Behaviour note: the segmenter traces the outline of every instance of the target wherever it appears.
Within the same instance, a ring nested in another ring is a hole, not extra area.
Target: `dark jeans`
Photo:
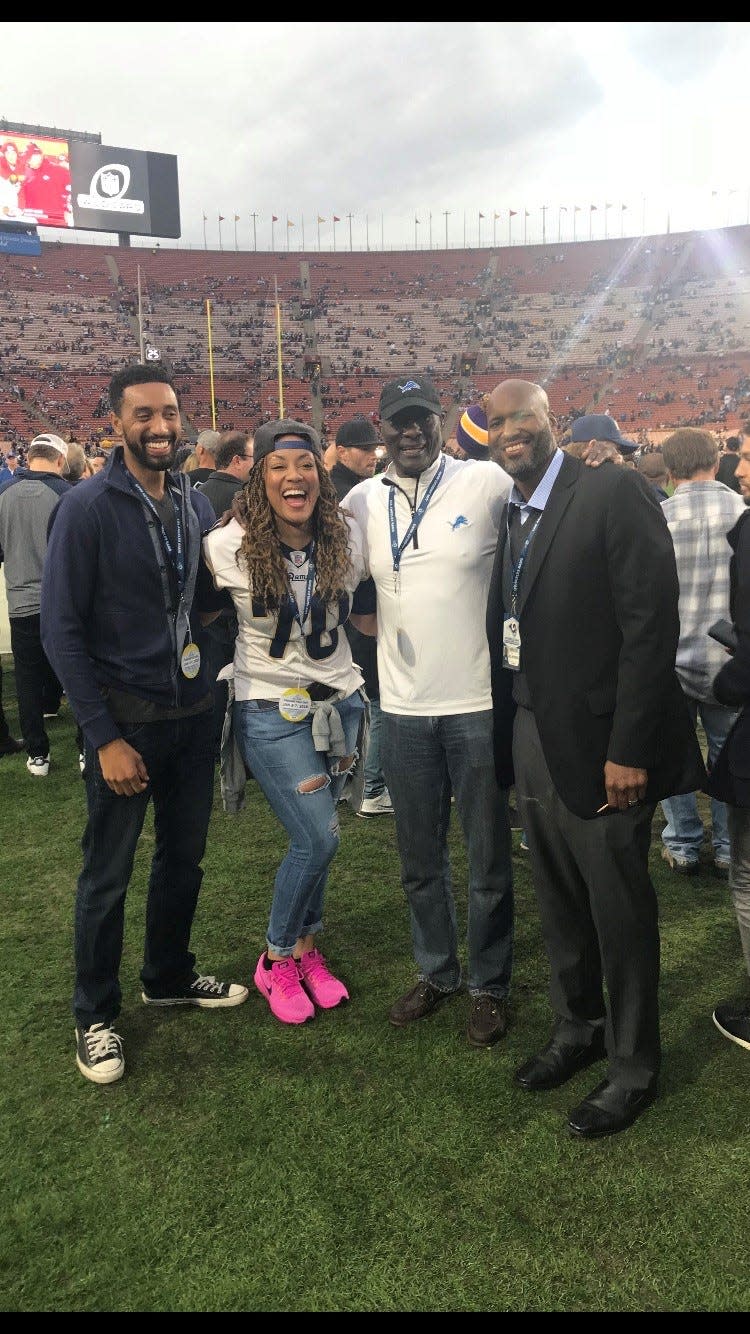
[[[4,710],[3,705],[3,682],[2,661],[0,657],[0,743],[7,742],[10,738],[10,730]]]
[[[55,713],[59,708],[62,696],[62,687],[42,647],[39,614],[9,618],[12,650],[15,668],[15,681],[21,731],[29,756],[47,756],[49,752],[49,739],[44,723],[44,713]]]
[[[467,988],[472,995],[488,994],[504,999],[510,992],[513,945],[513,886],[507,792],[498,787],[495,775],[491,710],[446,716],[398,715],[382,712],[384,771],[394,810],[402,883],[411,915],[412,941],[420,976],[447,993],[458,989],[463,976],[458,950],[456,911],[448,851],[448,835],[453,791],[468,855]]]
[[[153,799],[155,843],[148,886],[142,983],[150,996],[169,996],[194,978],[195,957],[189,950],[190,935],[203,873],[202,866],[214,789],[213,714],[210,710],[185,719],[147,723],[126,733],[125,739],[142,755],[151,781],[143,794],[128,797],[115,795],[103,780],[98,754],[86,743],[86,782],[88,818],[82,841],[84,860],[78,883],[75,913],[76,978],[73,1005],[77,1022],[83,1026],[115,1020],[121,1008],[119,969],[123,945],[125,897],[149,801]]]

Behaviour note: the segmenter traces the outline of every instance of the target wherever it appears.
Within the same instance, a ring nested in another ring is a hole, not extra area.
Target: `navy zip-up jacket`
[[[127,692],[162,708],[184,708],[198,703],[214,687],[207,674],[207,655],[202,652],[200,672],[192,681],[185,677],[178,667],[182,645],[175,642],[175,625],[179,599],[156,521],[132,487],[123,460],[123,447],[118,446],[104,471],[72,488],[62,497],[50,518],[47,551],[42,579],[41,630],[43,648],[61,682],[73,713],[91,744],[98,748],[122,736],[106,704],[106,687]],[[212,583],[201,558],[201,539],[216,521],[209,501],[191,486],[185,473],[167,473],[167,482],[178,495],[186,538],[186,586],[191,638],[201,646],[203,635],[198,613],[200,594],[190,592],[194,585],[209,594]]]

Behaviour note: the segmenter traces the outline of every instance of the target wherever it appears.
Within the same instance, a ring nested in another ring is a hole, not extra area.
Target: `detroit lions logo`
[[[397,385],[397,387],[402,394],[414,391],[415,390],[421,390],[421,386],[416,381],[409,379],[406,383]]]
[[[461,514],[452,520],[448,520],[448,523],[452,531],[456,531],[463,526],[469,526],[469,522],[467,518]]]

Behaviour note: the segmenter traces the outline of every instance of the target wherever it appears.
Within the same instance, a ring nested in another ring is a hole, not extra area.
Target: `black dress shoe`
[[[571,1133],[578,1137],[597,1138],[617,1133],[627,1128],[653,1103],[657,1095],[657,1085],[655,1081],[647,1089],[631,1089],[623,1088],[605,1079],[579,1104],[570,1112],[568,1124]]]
[[[14,738],[10,735],[5,739],[0,742],[0,756],[21,753],[25,748],[23,742]]]
[[[526,1091],[539,1091],[552,1089],[561,1086],[574,1075],[605,1056],[604,1035],[598,1029],[594,1034],[591,1043],[586,1045],[565,1043],[556,1036],[552,1037],[545,1047],[516,1070],[513,1080]]]

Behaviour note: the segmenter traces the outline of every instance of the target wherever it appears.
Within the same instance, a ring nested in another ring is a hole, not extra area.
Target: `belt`
[[[313,683],[299,688],[306,690],[313,702],[321,702],[332,698],[340,693],[336,688],[327,686],[321,683]],[[279,709],[280,699],[255,699],[252,701],[260,711]]]

